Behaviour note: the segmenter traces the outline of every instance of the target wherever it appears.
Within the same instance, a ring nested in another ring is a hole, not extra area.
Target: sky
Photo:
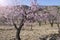
[[[11,5],[17,5],[15,4],[22,5],[29,5],[30,7],[30,0],[0,0],[0,5],[4,6]],[[42,5],[47,6],[45,5],[49,6],[52,6],[57,5],[55,6],[60,6],[60,0],[37,0],[37,3],[40,5]]]

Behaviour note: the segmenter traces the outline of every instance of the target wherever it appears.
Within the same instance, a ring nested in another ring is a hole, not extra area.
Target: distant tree
[[[0,18],[0,23],[2,24],[6,24],[7,22],[7,18],[3,16],[1,17]]]
[[[44,15],[40,16],[42,15],[37,15],[37,21],[39,24],[40,27],[42,22],[43,16]]]
[[[54,23],[55,16],[51,14],[49,14],[48,18],[49,22],[51,25],[51,27],[53,27],[53,23]]]
[[[48,19],[48,17],[49,13],[45,11],[43,15],[43,20],[45,24],[47,23]]]

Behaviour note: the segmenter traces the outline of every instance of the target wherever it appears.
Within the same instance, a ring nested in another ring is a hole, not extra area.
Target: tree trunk
[[[53,26],[54,21],[52,20],[49,21],[51,26],[52,28]]]
[[[59,27],[59,23],[57,23],[58,28]]]
[[[22,19],[20,24],[18,28],[17,26],[14,22],[13,20],[13,24],[17,31],[16,34],[16,40],[21,40],[20,35],[19,35],[23,26],[24,26],[24,19],[23,21]]]
[[[33,27],[31,23],[31,32],[33,29],[32,27]]]
[[[58,27],[58,32],[60,36],[60,27]]]
[[[51,27],[53,27],[53,22],[49,24],[51,24]]]
[[[24,23],[21,25],[20,26],[17,30],[16,34],[16,38],[17,40],[21,40],[20,35],[19,35],[24,24]]]
[[[45,23],[46,25],[46,20]]]
[[[18,29],[16,33],[16,40],[21,40],[20,35],[19,35],[21,30]]]
[[[39,23],[39,26],[41,26],[41,21],[37,22]]]

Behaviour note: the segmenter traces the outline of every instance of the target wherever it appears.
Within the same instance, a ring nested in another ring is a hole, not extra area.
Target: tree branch
[[[12,18],[12,20],[13,24],[16,29],[18,29],[16,24]]]
[[[24,24],[24,18],[23,18],[20,23],[19,28],[20,30]]]

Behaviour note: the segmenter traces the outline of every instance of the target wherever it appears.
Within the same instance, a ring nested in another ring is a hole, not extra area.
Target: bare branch
[[[24,24],[24,18],[23,18],[20,23],[19,28],[20,30]]]
[[[12,22],[15,28],[18,29],[16,24],[12,18]]]

